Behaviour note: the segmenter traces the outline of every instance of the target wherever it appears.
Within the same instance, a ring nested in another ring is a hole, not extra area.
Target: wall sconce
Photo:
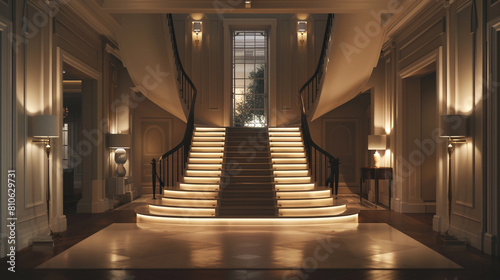
[[[115,149],[115,160],[117,167],[114,174],[118,177],[125,177],[126,173],[126,168],[122,165],[125,164],[127,160],[127,152],[124,150],[130,148],[130,135],[126,134],[107,134],[107,147],[110,149]]]
[[[373,156],[374,162],[374,167],[376,168],[380,167],[379,164],[380,156],[378,152],[378,150],[386,150],[387,148],[387,140],[386,135],[368,135],[368,150],[373,150],[375,151]]]
[[[49,235],[44,237],[39,238],[34,240],[34,242],[53,242],[53,233],[50,226],[50,199],[51,195],[50,190],[50,163],[51,141],[52,138],[59,138],[59,126],[58,117],[54,115],[38,115],[33,117],[33,138],[34,136],[33,143],[41,143],[45,144],[45,149],[47,156],[47,193],[46,197],[47,217],[48,221]]]
[[[448,138],[448,187],[448,230],[439,238],[444,242],[450,244],[459,244],[464,243],[449,235],[449,231],[451,224],[451,212],[452,190],[451,181],[452,175],[451,171],[452,157],[452,153],[454,150],[454,145],[462,143],[466,143],[467,129],[467,125],[468,117],[464,115],[442,115],[441,118],[441,137],[445,137]]]
[[[299,44],[301,46],[303,46],[305,41],[307,38],[307,22],[305,21],[298,21],[298,26]]]
[[[202,22],[200,21],[194,21],[192,22],[193,26],[193,38],[195,43],[195,47],[198,48],[200,44],[200,33],[202,33]]]
[[[246,0],[245,3],[245,8],[247,8],[247,9],[251,8],[251,1],[250,0]]]

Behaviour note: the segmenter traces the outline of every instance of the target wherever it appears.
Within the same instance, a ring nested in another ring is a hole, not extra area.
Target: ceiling
[[[101,5],[102,9],[110,13],[215,13],[219,14],[230,13],[244,13],[248,14],[257,13],[356,13],[374,10],[387,9],[390,2],[402,2],[394,0],[285,0],[252,0],[250,9],[245,8],[245,1],[241,0],[98,0],[97,3]]]

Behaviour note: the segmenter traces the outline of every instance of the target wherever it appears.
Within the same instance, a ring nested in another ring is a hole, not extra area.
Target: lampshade
[[[33,117],[33,137],[38,138],[59,138],[59,129],[58,120],[57,116],[53,115],[37,115]]]
[[[107,147],[110,148],[130,148],[130,135],[126,134],[107,134]]]
[[[386,135],[369,135],[368,138],[368,150],[386,150],[387,148]]]
[[[441,137],[452,137],[450,138],[467,137],[467,116],[463,115],[441,115],[441,128],[442,130]]]

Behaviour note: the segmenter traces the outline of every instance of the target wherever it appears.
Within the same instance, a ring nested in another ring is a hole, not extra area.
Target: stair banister
[[[160,187],[160,194],[167,183],[173,186],[183,176],[186,161],[190,150],[194,127],[194,116],[197,92],[197,89],[184,69],[179,55],[173,22],[172,13],[166,15],[171,40],[173,53],[177,71],[177,78],[179,86],[179,96],[183,101],[189,111],[188,118],[183,139],[180,143],[170,150],[165,153],[157,159],[155,157],[152,161],[152,177],[153,199],[156,199],[156,181],[158,180]]]
[[[301,119],[301,124],[303,133],[305,148],[312,176],[318,184],[324,185],[328,184],[334,194],[338,195],[339,169],[339,159],[335,157],[317,145],[313,140],[310,133],[307,116],[307,112],[311,109],[312,105],[317,99],[322,83],[323,74],[326,68],[327,52],[332,35],[332,31],[334,15],[329,13],[325,33],[322,48],[317,68],[315,72],[312,76],[301,88],[299,92]]]

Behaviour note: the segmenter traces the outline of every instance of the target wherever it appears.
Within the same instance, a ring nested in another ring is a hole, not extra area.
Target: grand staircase
[[[149,205],[136,209],[138,223],[198,224],[223,225],[233,224],[242,225],[256,225],[323,224],[337,222],[357,222],[358,216],[357,210],[347,208],[346,202],[333,197],[329,188],[318,186],[312,182],[300,127],[272,128],[224,128],[196,127],[194,133],[184,176],[176,186],[167,186],[160,197],[150,201]]]

